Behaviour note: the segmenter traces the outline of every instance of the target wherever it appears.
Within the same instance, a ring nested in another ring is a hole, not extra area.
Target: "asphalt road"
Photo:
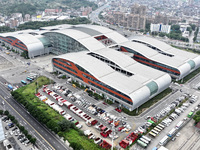
[[[53,150],[65,150],[70,149],[64,143],[46,128],[41,124],[33,117],[19,104],[11,97],[10,93],[2,83],[3,83],[6,81],[2,78],[0,78],[0,104],[2,107],[2,101],[4,101],[5,105],[3,108],[5,107],[5,109],[9,111],[11,115],[15,116],[19,123],[24,126],[26,130],[28,130],[31,135],[37,139],[38,143],[41,147],[42,149]]]

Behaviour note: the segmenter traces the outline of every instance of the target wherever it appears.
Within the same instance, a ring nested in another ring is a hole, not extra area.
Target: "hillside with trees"
[[[65,10],[73,8],[74,9],[78,9],[82,6],[89,6],[93,8],[93,10],[97,8],[97,6],[95,3],[87,1],[88,0],[15,0],[17,1],[11,0],[5,0],[7,1],[2,0],[0,3],[0,13],[7,15],[9,15],[13,13],[22,13],[24,17],[25,14],[29,14],[31,15],[36,14],[37,11],[43,11],[46,9],[57,9],[57,8]]]

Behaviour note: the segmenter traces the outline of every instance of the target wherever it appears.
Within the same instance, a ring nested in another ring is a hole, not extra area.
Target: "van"
[[[178,108],[178,111],[179,109],[182,113],[183,112],[185,111],[181,108]]]
[[[182,106],[180,107],[184,110],[188,109],[186,108],[188,107]]]

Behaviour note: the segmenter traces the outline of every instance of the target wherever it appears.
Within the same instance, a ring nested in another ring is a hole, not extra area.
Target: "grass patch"
[[[47,78],[43,76],[42,76],[38,78],[33,82],[27,85],[16,90],[16,92],[20,93],[22,97],[25,97],[27,101],[38,108],[42,111],[44,111],[50,115],[51,117],[52,118],[58,120],[56,121],[60,121],[64,118],[62,116],[58,114],[59,113],[55,111],[47,105],[45,104],[41,101],[34,95],[37,88],[39,89],[40,88],[44,85],[46,85],[52,83],[52,81],[51,81]]]
[[[65,136],[64,138],[70,142],[68,143],[73,143],[73,142],[81,144],[83,146],[84,150],[103,150],[99,145],[95,144],[94,144],[93,140],[89,140],[86,136],[80,136],[78,131],[74,130],[70,130],[69,132],[65,132]]]
[[[57,112],[41,101],[34,95],[37,90],[43,86],[48,84],[53,83],[52,81],[47,78],[43,76],[42,76],[38,78],[33,82],[25,86],[21,87],[12,93],[13,96],[17,98],[18,98],[17,101],[23,104],[28,103],[32,105],[31,107],[36,107],[30,114],[34,116],[34,114],[36,114],[39,109],[44,117],[44,115],[45,115],[49,117],[48,123],[46,122],[40,122],[42,123],[49,127],[49,129],[55,132],[53,129],[55,128],[51,126],[60,127],[59,122],[60,122],[65,118]],[[84,136],[79,134],[80,132],[80,130],[76,128],[70,128],[69,131],[67,130],[64,132],[60,131],[65,139],[69,141],[69,143],[78,143],[82,145],[84,149],[85,150],[99,150],[103,149],[101,148],[91,140]],[[56,123],[57,125],[53,124],[49,125],[53,128],[50,128],[48,125],[49,122]],[[41,116],[41,114],[38,115],[38,117],[39,118],[35,117],[36,119],[40,118]],[[36,113],[35,110],[35,109],[37,109]]]
[[[129,109],[123,108],[122,107],[122,111],[127,114],[131,116],[136,116],[140,114],[150,107],[151,106],[159,101],[167,95],[173,91],[169,88],[168,88],[162,92],[145,103],[138,108],[138,112],[137,114],[137,109],[136,109],[132,111],[127,110]]]

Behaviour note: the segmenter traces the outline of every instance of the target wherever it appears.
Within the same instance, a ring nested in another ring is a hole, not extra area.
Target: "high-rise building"
[[[136,4],[132,6],[131,9],[131,13],[128,17],[127,21],[128,21],[127,25],[129,25],[127,26],[136,30],[145,29],[146,17],[146,6],[141,6]]]
[[[24,21],[30,21],[30,18],[31,20],[30,14],[26,14],[24,18]]]

